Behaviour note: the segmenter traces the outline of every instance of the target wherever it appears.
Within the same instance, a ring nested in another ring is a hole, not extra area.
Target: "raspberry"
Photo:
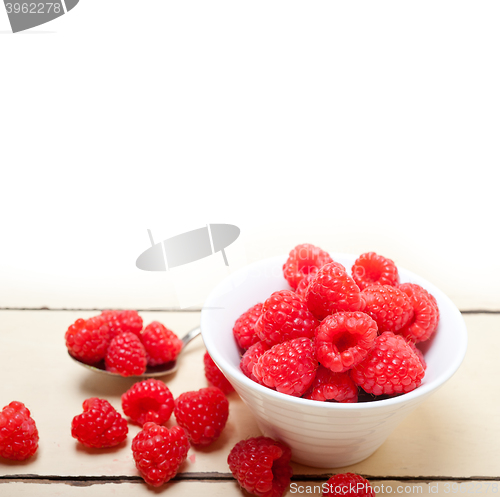
[[[255,331],[255,325],[261,314],[262,314],[263,303],[258,303],[246,311],[237,319],[233,328],[233,334],[238,345],[242,350],[246,350],[251,346],[259,341],[260,339]]]
[[[174,408],[174,398],[168,387],[161,381],[154,379],[149,379],[134,384],[129,390],[122,395],[121,399],[123,412],[135,422],[142,426],[147,422],[153,422],[160,425],[169,420]]]
[[[352,277],[361,290],[375,284],[378,284],[394,286],[398,284],[399,280],[399,276],[397,268],[393,261],[373,252],[361,254],[352,267]]]
[[[186,392],[180,395],[175,401],[174,413],[178,423],[182,427],[186,430],[190,441],[194,444],[204,446],[208,445],[215,441],[220,435],[225,426],[229,412],[229,403],[221,390],[215,387],[208,387],[196,391]]]
[[[311,386],[302,398],[320,401],[332,400],[344,403],[356,403],[358,396],[358,388],[347,372],[343,373],[336,373],[325,367],[320,365],[317,371],[316,376]]]
[[[128,432],[128,428],[126,420],[120,415],[108,401],[97,398],[89,398],[83,402],[83,413],[74,417],[71,426],[71,435],[85,446],[93,448],[102,448],[113,447],[121,443],[126,439]]]
[[[417,284],[405,283],[397,287],[407,295],[414,310],[413,318],[402,328],[397,332],[407,339],[415,342],[426,341],[436,331],[439,319],[439,310],[435,298],[423,288]]]
[[[300,337],[274,346],[260,356],[253,368],[253,374],[257,378],[258,382],[285,394],[300,397],[307,391],[314,379],[318,365],[314,348],[312,341],[308,338],[304,337]]]
[[[204,368],[205,376],[209,384],[218,388],[225,394],[233,392],[234,388],[221,371],[217,366],[207,351],[204,355]]]
[[[146,369],[146,355],[145,350],[139,338],[134,333],[123,333],[118,335],[111,341],[105,359],[106,370],[125,376],[140,375],[144,373]]]
[[[361,309],[362,304],[359,288],[340,263],[333,262],[325,265],[320,269],[310,284],[306,292],[306,300],[308,308],[317,319],[321,320],[330,314],[341,311],[357,311]]]
[[[17,401],[13,401],[0,412],[0,457],[12,460],[24,460],[34,455],[38,447],[39,436],[35,422],[32,418],[29,409],[22,403]]]
[[[291,449],[284,444],[267,437],[261,436],[244,440],[237,443],[230,452],[227,460],[230,470],[242,488],[259,497],[282,497],[290,483],[293,472],[290,462],[291,456]]]
[[[299,283],[295,291],[298,295],[305,299],[306,293],[309,286],[311,282],[314,278],[316,274],[316,272],[311,272],[303,277]]]
[[[320,363],[334,372],[340,373],[348,370],[362,361],[373,346],[377,333],[377,324],[371,317],[362,312],[339,312],[325,318],[315,332],[315,341],[317,356]]]
[[[368,287],[361,292],[361,296],[365,303],[364,312],[372,317],[377,323],[379,333],[385,331],[397,332],[413,318],[414,311],[409,298],[404,292],[397,288],[392,286],[379,284]]]
[[[100,317],[93,317],[87,320],[79,319],[69,327],[65,334],[66,345],[69,352],[73,357],[87,364],[94,364],[104,359],[110,340],[109,328]]]
[[[170,430],[166,427],[160,426],[151,422],[147,422],[144,426],[142,430],[135,436],[132,442],[132,450],[134,459],[136,466],[145,482],[150,485],[157,487],[168,481],[176,475],[182,463],[185,461],[190,445],[184,430],[178,426],[173,426]]]
[[[260,383],[258,379],[253,375],[253,367],[257,362],[259,358],[265,351],[269,350],[269,346],[268,346],[262,342],[258,342],[251,346],[244,354],[241,359],[240,364],[240,368],[243,373],[248,377],[254,381]]]
[[[176,359],[183,346],[182,340],[178,338],[176,334],[157,321],[153,321],[144,329],[140,335],[141,340],[146,352],[147,363],[150,367],[170,362]]]
[[[321,267],[327,263],[333,262],[329,254],[318,247],[310,244],[302,244],[297,246],[289,253],[289,257],[283,266],[283,273],[285,278],[294,291],[301,280],[305,275],[317,272]]]
[[[367,497],[375,497],[375,494],[368,480],[365,479],[359,475],[351,473],[333,475],[323,486],[323,497],[331,496],[334,497],[338,496]]]
[[[303,337],[312,338],[314,335],[314,329],[318,326],[318,322],[308,309],[304,300],[294,292],[287,290],[282,290],[273,293],[264,303],[262,313],[255,326],[255,330],[260,339],[269,345],[273,345],[296,338]]]
[[[385,332],[376,338],[375,345],[364,360],[352,369],[351,376],[355,383],[367,392],[377,395],[385,394],[390,395],[410,392],[419,386],[425,373],[419,358],[413,351],[404,338],[391,332]]]
[[[139,335],[143,327],[143,321],[142,319],[135,310],[109,310],[107,311],[103,311],[100,316],[107,325],[108,325],[110,333],[110,339],[112,339],[116,336],[122,333],[127,332],[133,333]]]

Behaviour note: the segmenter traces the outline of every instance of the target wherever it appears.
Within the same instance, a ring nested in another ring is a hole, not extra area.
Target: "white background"
[[[236,265],[289,251],[296,244],[310,241],[332,252],[377,251],[440,286],[463,309],[500,308],[500,262],[498,185],[500,113],[500,4],[496,2],[395,2],[250,1],[82,0],[68,15],[27,32],[12,35],[5,11],[0,8],[0,307],[175,307],[179,305],[171,273],[145,273],[135,268],[136,257],[149,246],[148,227],[158,240],[211,223],[235,223],[243,235],[232,250]],[[214,255],[214,264],[222,265],[220,254]]]

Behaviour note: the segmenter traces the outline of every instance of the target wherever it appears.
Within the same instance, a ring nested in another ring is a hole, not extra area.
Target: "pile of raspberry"
[[[86,364],[103,366],[108,371],[125,376],[139,376],[145,373],[147,367],[158,366],[175,360],[182,347],[182,342],[173,331],[155,320],[143,329],[143,320],[135,310],[109,310],[86,320],[79,319],[67,329],[65,336],[66,345],[69,352],[74,358]]]
[[[257,303],[241,315],[235,323],[233,330],[234,337],[242,355],[240,367],[244,374],[255,382],[282,393],[311,400],[350,403],[378,399],[410,392],[421,384],[426,368],[424,357],[417,345],[430,339],[436,331],[439,320],[439,310],[435,297],[416,283],[400,283],[398,269],[392,260],[370,251],[359,256],[350,270],[332,259],[326,251],[310,244],[301,244],[293,249],[283,267],[283,274],[291,289],[274,292],[264,303]]]

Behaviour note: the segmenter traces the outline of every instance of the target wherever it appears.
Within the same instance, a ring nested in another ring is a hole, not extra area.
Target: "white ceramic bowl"
[[[425,355],[427,370],[421,386],[409,393],[397,397],[371,402],[351,404],[312,401],[282,394],[253,382],[242,373],[239,368],[240,356],[232,332],[233,325],[238,317],[253,305],[266,299],[273,291],[290,288],[282,275],[282,266],[288,256],[280,256],[258,262],[232,274],[212,291],[207,300],[201,314],[201,325],[203,340],[210,355],[254,415],[262,434],[286,442],[292,448],[292,459],[301,464],[324,468],[342,467],[356,463],[370,456],[386,439],[393,430],[413,409],[441,386],[456,372],[464,357],[467,345],[467,332],[462,316],[450,299],[434,286],[422,278],[402,268],[398,268],[401,281],[417,283],[427,289],[437,300],[440,311],[440,320],[438,328]],[[345,254],[331,254],[334,260],[343,264],[349,272],[356,257]]]

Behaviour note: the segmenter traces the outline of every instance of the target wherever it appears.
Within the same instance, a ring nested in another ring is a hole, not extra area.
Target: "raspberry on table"
[[[260,383],[253,373],[253,368],[262,354],[267,351],[270,347],[262,342],[258,342],[251,346],[243,355],[240,362],[240,368],[243,373],[249,378],[258,383]]]
[[[106,370],[112,372],[117,373],[123,376],[127,376],[140,375],[144,373],[146,369],[146,352],[139,338],[133,333],[124,332],[118,335],[111,341],[105,359]]]
[[[270,388],[273,388],[282,393],[298,397],[302,396],[307,390],[313,382],[318,367],[318,363],[313,343],[309,338],[301,337],[275,345],[261,355],[254,366],[252,371],[258,382]]]
[[[190,442],[196,445],[205,446],[210,444],[216,440],[220,435],[226,424],[229,412],[229,403],[224,394],[218,387],[207,387],[199,390],[182,393],[175,401],[174,413],[178,424],[186,430]]]
[[[403,327],[396,332],[409,340],[416,342],[424,341],[430,338],[437,328],[439,320],[439,309],[435,298],[429,292],[419,285],[411,283],[399,284],[398,288],[408,296],[414,311],[413,318]]]
[[[363,312],[357,312],[340,312],[327,316],[316,329],[315,336],[316,353],[319,362],[324,366],[334,372],[343,373],[362,361],[374,345],[377,334],[377,324],[372,318]]]
[[[351,377],[355,383],[368,393],[376,395],[391,395],[411,392],[420,385],[425,373],[424,369],[419,358],[403,337],[390,332],[385,332],[376,338],[374,346],[365,359],[351,370]]]
[[[128,428],[126,420],[121,416],[107,400],[96,398],[88,398],[83,403],[83,413],[74,417],[71,426],[71,432],[72,436],[84,445],[93,448],[102,448],[113,447],[121,443],[126,439],[128,432]]]
[[[110,332],[110,339],[111,339],[120,334],[126,332],[135,333],[138,337],[143,327],[143,320],[135,310],[108,310],[102,312],[99,317],[107,324]]]
[[[145,482],[152,486],[157,487],[167,482],[176,475],[181,465],[186,459],[190,445],[188,439],[184,430],[178,426],[173,426],[170,430],[166,427],[158,425],[152,422],[147,422],[139,433],[134,438],[132,442],[132,450],[134,459],[136,466]]]
[[[178,338],[176,334],[159,322],[153,321],[139,335],[146,352],[147,364],[150,366],[155,366],[175,360],[183,346],[182,340]]]
[[[38,448],[39,436],[37,428],[29,410],[22,402],[13,401],[0,411],[0,457],[12,460],[22,461],[34,455]]]
[[[322,320],[327,316],[336,312],[345,311],[356,311],[361,310],[362,302],[359,288],[352,278],[348,275],[343,265],[336,262],[332,262],[324,265],[317,273],[307,288],[305,300],[309,309],[317,319]]]
[[[246,311],[237,319],[233,328],[233,334],[238,346],[243,350],[247,350],[251,346],[261,340],[255,332],[255,325],[261,314],[262,314],[263,303],[257,303]]]
[[[396,287],[378,284],[367,287],[360,293],[365,304],[362,311],[371,316],[377,323],[379,333],[386,331],[396,332],[408,323],[413,316],[414,310],[409,298],[403,291]]]
[[[233,392],[234,388],[221,371],[215,363],[207,351],[204,355],[204,368],[205,376],[209,384],[218,388],[225,394]]]
[[[322,485],[323,489],[323,496],[342,497],[348,496],[357,497],[375,497],[375,495],[369,481],[359,475],[352,473],[344,473],[335,475]]]
[[[298,295],[294,292],[289,290],[282,290],[273,293],[263,304],[262,313],[255,325],[255,330],[259,338],[268,345],[273,345],[287,341],[296,338],[303,337],[312,338],[314,335],[314,330],[318,325],[318,321],[309,310],[303,298]]]
[[[320,365],[318,369],[314,380],[307,392],[303,396],[302,398],[319,401],[326,401],[330,400],[342,403],[356,403],[358,398],[358,388],[351,378],[348,372],[340,373],[336,373],[325,367]]]
[[[394,286],[398,284],[399,280],[399,274],[395,263],[390,259],[384,257],[373,252],[367,252],[359,256],[352,267],[351,273],[354,280],[361,290],[365,289],[371,285],[378,284]]]
[[[229,453],[227,460],[230,470],[242,488],[258,497],[282,497],[290,483],[293,472],[290,462],[291,456],[291,449],[283,443],[274,440],[268,437],[261,436],[251,438],[238,442]]]
[[[151,378],[134,384],[129,390],[122,395],[121,399],[123,412],[127,416],[135,422],[142,426],[147,422],[153,422],[160,425],[169,420],[174,408],[174,398],[169,388],[162,381]]]
[[[111,340],[108,325],[98,316],[86,320],[79,319],[66,330],[65,337],[66,345],[69,352],[73,357],[87,364],[94,364],[104,359],[107,350]]]
[[[333,262],[329,254],[320,248],[310,244],[299,244],[289,253],[289,257],[283,266],[283,273],[285,278],[294,291],[298,286],[303,277],[309,274],[317,272],[321,267],[327,263]]]

